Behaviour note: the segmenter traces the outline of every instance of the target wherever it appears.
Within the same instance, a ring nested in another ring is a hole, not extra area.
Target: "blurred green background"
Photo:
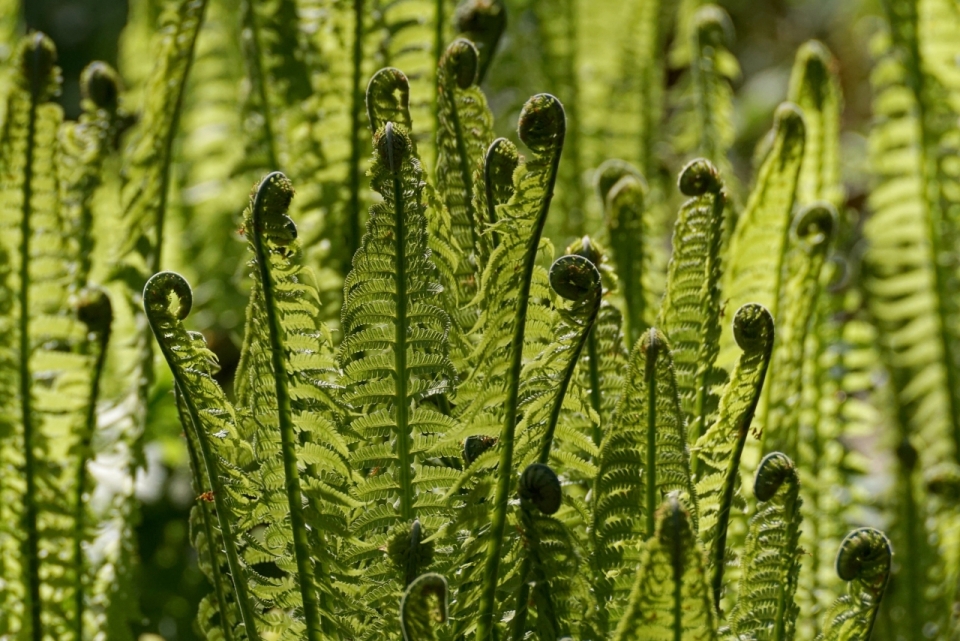
[[[750,174],[750,160],[757,141],[767,131],[774,108],[784,98],[794,54],[799,45],[811,38],[821,39],[840,60],[845,103],[844,122],[845,179],[852,208],[861,210],[865,188],[862,163],[866,157],[866,141],[863,135],[870,116],[868,39],[876,0],[727,0],[720,3],[732,17],[737,37],[732,50],[742,65],[743,77],[736,85],[737,140],[732,161],[744,180]],[[147,466],[137,483],[142,506],[137,538],[142,562],[139,579],[140,618],[135,633],[144,641],[161,638],[171,641],[197,639],[192,623],[198,601],[207,589],[188,541],[187,514],[194,499],[180,440],[180,428],[171,412],[153,416],[145,443]],[[57,43],[64,79],[61,101],[68,117],[75,118],[79,112],[79,73],[88,62],[99,59],[117,65],[117,42],[128,15],[127,0],[24,0],[23,6],[28,28],[45,32]],[[532,16],[523,10],[532,0],[507,0],[516,34]],[[615,0],[577,0],[582,17],[593,2]],[[165,406],[161,397],[156,405]]]

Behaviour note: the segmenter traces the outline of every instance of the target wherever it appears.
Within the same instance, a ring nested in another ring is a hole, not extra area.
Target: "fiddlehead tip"
[[[405,154],[409,152],[411,145],[410,137],[402,127],[396,125],[392,122],[387,122],[382,130],[377,133],[374,143],[379,161],[393,173],[397,173],[400,169]]]
[[[57,65],[57,50],[53,41],[45,34],[41,32],[33,32],[23,39],[20,50],[20,66],[22,77],[35,102],[40,102],[48,100],[59,93],[60,74]]]
[[[153,275],[147,282],[144,288],[143,299],[144,308],[148,318],[156,316],[167,316],[182,320],[188,316],[192,307],[192,290],[189,284],[179,273],[164,271]],[[175,297],[177,305],[176,312],[173,311],[171,297]]]
[[[448,46],[440,62],[445,74],[455,79],[457,86],[461,89],[467,89],[476,82],[479,66],[479,56],[476,46],[468,40],[463,38],[458,38]]]
[[[708,160],[704,158],[699,158],[688,163],[682,170],[678,180],[678,187],[682,194],[692,197],[701,196],[707,193],[716,193],[722,189],[723,183],[715,166]]]
[[[421,569],[428,567],[433,560],[434,554],[434,546],[432,542],[426,543],[422,540],[427,537],[418,518],[409,525],[401,524],[396,527],[388,540],[387,549],[387,555],[399,570],[405,574],[405,583],[410,583],[419,574]]]
[[[645,354],[648,362],[655,362],[663,349],[669,351],[670,348],[665,335],[658,329],[652,327],[644,333],[640,339],[640,346],[641,352]]]
[[[534,463],[526,467],[520,478],[518,493],[522,501],[530,501],[544,515],[553,515],[560,509],[562,498],[562,490],[560,481],[557,475],[549,466],[539,463]]]
[[[789,481],[795,485],[799,483],[796,467],[792,460],[784,454],[779,452],[774,452],[765,456],[759,465],[756,476],[754,491],[756,498],[762,502],[772,499],[784,482]]]
[[[507,14],[502,0],[468,0],[457,7],[455,21],[459,32],[469,35],[473,40],[489,41],[496,41],[506,28]]]
[[[599,292],[601,285],[601,279],[600,274],[593,262],[581,255],[572,254],[559,257],[553,264],[549,271],[549,279],[551,287],[563,298],[573,301],[578,301],[583,299],[592,292]]]
[[[836,60],[828,48],[821,42],[817,40],[811,40],[806,42],[798,49],[797,58],[804,66],[804,75],[807,81],[819,85],[825,77],[836,72]]]
[[[398,110],[408,113],[409,103],[409,81],[403,72],[396,68],[388,67],[379,70],[370,79],[366,92],[366,106],[369,121],[373,132],[378,131],[389,118],[389,114]]]
[[[829,242],[837,226],[838,215],[834,206],[826,202],[818,202],[808,206],[798,214],[794,226],[794,232],[797,238],[810,245],[818,245]]]
[[[599,267],[605,258],[605,251],[595,241],[588,236],[584,236],[567,247],[567,254],[575,254],[583,257],[590,261],[594,266]]]
[[[87,327],[88,331],[102,336],[110,332],[113,319],[113,313],[111,301],[105,290],[98,287],[90,287],[82,290],[77,297],[76,306],[77,318]]]
[[[296,226],[292,219],[286,215],[295,192],[291,181],[281,172],[272,172],[264,177],[254,188],[253,204],[251,209],[255,233],[260,237],[278,246],[288,246],[297,238],[298,234]]]
[[[892,554],[892,548],[888,539],[883,532],[873,528],[865,527],[850,532],[841,543],[838,552],[836,562],[836,570],[839,577],[846,582],[860,579],[870,584],[878,584],[882,586],[890,570]]]
[[[401,599],[400,606],[400,624],[404,641],[418,641],[422,638],[419,632],[434,623],[444,623],[447,618],[447,581],[442,575],[434,573],[426,573],[418,577],[408,585]]]
[[[706,5],[697,10],[694,19],[700,46],[706,45],[728,47],[734,42],[735,36],[734,25],[728,13],[717,5]]]
[[[685,537],[690,528],[689,515],[682,505],[676,492],[671,492],[657,510],[656,520],[658,524],[658,540],[663,544],[668,544],[672,548]]]
[[[789,138],[802,138],[805,134],[805,124],[802,109],[795,104],[788,102],[783,102],[778,107],[774,116],[774,129],[777,134],[782,134]]]
[[[530,98],[525,104],[520,115],[518,129],[520,139],[532,150],[539,153],[545,152],[552,148],[559,149],[565,134],[565,113],[562,105],[557,98],[549,94],[539,94]]]
[[[480,435],[473,435],[466,438],[463,444],[463,457],[468,466],[473,463],[478,457],[496,444],[497,439],[493,437]]]
[[[519,164],[519,155],[516,145],[511,141],[505,138],[498,138],[491,143],[486,153],[484,164],[485,178],[488,182],[498,184],[512,184],[512,176]]]
[[[747,303],[739,308],[736,313],[733,322],[734,337],[738,346],[745,352],[768,349],[772,346],[775,330],[773,317],[766,307],[757,303]]]
[[[101,61],[94,61],[85,67],[80,78],[81,97],[85,100],[89,100],[98,108],[113,112],[117,111],[121,84],[119,76],[109,64]]]
[[[639,170],[628,162],[618,159],[608,159],[601,164],[596,171],[594,181],[601,202],[606,203],[612,189],[626,176],[630,176],[636,178],[641,189],[645,194],[647,189],[645,180]]]

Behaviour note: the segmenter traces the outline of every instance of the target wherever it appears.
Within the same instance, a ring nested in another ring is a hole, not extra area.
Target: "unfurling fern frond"
[[[458,39],[449,46],[440,61],[438,80],[438,113],[440,128],[438,132],[436,177],[437,187],[450,216],[453,236],[461,250],[457,267],[456,280],[458,299],[464,304],[473,298],[482,265],[477,258],[490,254],[481,247],[488,240],[483,234],[484,213],[474,210],[478,202],[476,191],[483,188],[476,181],[476,174],[481,166],[493,137],[493,119],[483,94],[476,82],[479,62],[476,48],[468,40]],[[460,320],[465,332],[471,328],[476,319],[468,317]]]
[[[483,183],[483,189],[475,188],[474,193],[476,201],[473,208],[478,220],[482,220],[484,232],[488,237],[480,243],[478,259],[481,274],[486,267],[490,254],[499,242],[497,234],[488,231],[498,220],[497,208],[508,203],[514,192],[513,175],[521,161],[515,144],[505,138],[498,138],[491,143],[484,156],[481,179],[474,180],[475,184]]]
[[[736,604],[729,616],[731,630],[736,635],[753,638],[759,641],[786,641],[792,639],[798,611],[794,598],[800,571],[801,552],[799,545],[801,518],[800,510],[799,481],[795,464],[783,454],[776,452],[768,455],[760,462],[753,490],[760,504],[756,514],[751,518],[742,565],[742,571]]]
[[[776,319],[779,313],[777,297],[780,290],[781,276],[799,174],[804,155],[805,128],[802,114],[796,106],[785,102],[776,111],[773,143],[762,164],[745,208],[738,222],[731,240],[722,290],[730,306],[737,308],[751,302],[763,304]],[[719,366],[730,367],[736,358],[730,336],[723,334],[721,342],[721,351],[717,361]],[[764,247],[763,251],[750,250],[757,247]]]
[[[869,641],[874,627],[881,602],[890,576],[892,549],[886,536],[874,528],[862,528],[849,533],[841,544],[836,561],[837,573],[842,580],[849,582],[846,595],[839,597],[827,613],[822,634],[817,637],[818,641]]]
[[[519,138],[533,151],[533,157],[514,174],[514,193],[507,204],[498,209],[499,219],[492,232],[499,237],[499,243],[484,272],[477,298],[486,302],[479,321],[484,333],[476,352],[477,383],[503,394],[503,406],[486,408],[483,398],[475,400],[467,413],[493,414],[492,421],[499,419],[502,426],[498,441],[499,467],[483,573],[483,590],[480,596],[477,637],[481,641],[489,641],[492,628],[508,501],[513,473],[515,439],[519,413],[521,374],[527,337],[528,312],[537,310],[538,306],[529,304],[543,229],[552,199],[566,129],[563,107],[557,99],[547,94],[541,94],[529,99],[520,115]],[[542,314],[533,313],[530,320],[537,323],[546,320]]]
[[[686,641],[714,641],[718,639],[716,614],[706,577],[702,551],[698,544],[690,518],[675,495],[671,494],[656,512],[657,527],[654,536],[644,543],[628,606],[620,620],[613,638],[617,641],[643,641],[655,639],[682,639]]]
[[[247,585],[249,569],[241,564],[235,524],[241,510],[257,497],[241,467],[253,458],[249,445],[240,439],[236,427],[235,413],[220,388],[209,373],[209,352],[199,349],[182,325],[192,306],[192,291],[188,283],[177,273],[161,272],[150,278],[144,289],[144,310],[162,353],[173,374],[177,390],[183,400],[189,422],[184,428],[193,432],[206,476],[199,483],[209,482],[215,506],[228,567],[245,633],[251,641],[259,639],[254,608]]]
[[[598,470],[593,490],[593,520],[591,531],[593,554],[594,590],[598,605],[599,629],[604,632],[622,609],[630,584],[615,578],[617,569],[636,563],[635,553],[640,542],[654,536],[655,511],[665,494],[676,490],[689,512],[693,528],[697,526],[697,504],[690,473],[688,449],[669,345],[661,332],[651,327],[635,346],[630,356],[628,377],[610,429],[606,432],[600,449]]]
[[[722,273],[720,252],[723,236],[723,225],[726,200],[723,184],[714,166],[706,159],[691,161],[682,171],[678,182],[681,193],[691,198],[681,207],[674,230],[673,251],[668,267],[667,285],[656,323],[671,341],[678,390],[690,441],[695,443],[715,414],[718,400],[713,388],[724,382],[725,374],[715,369],[714,364],[719,348],[721,305],[719,283]],[[693,455],[691,463],[692,473],[697,476],[697,456]]]
[[[650,228],[646,203],[647,185],[640,173],[628,163],[616,160],[608,160],[597,170],[596,181],[597,191],[604,206],[607,231],[618,278],[620,294],[624,302],[626,327],[625,334],[629,344],[634,345],[653,320],[653,299],[650,275],[652,270]]]
[[[428,573],[418,577],[407,586],[400,603],[400,625],[404,641],[437,641],[437,624],[445,623],[447,616],[447,582],[440,574]]]
[[[743,351],[720,401],[717,421],[700,437],[696,445],[702,471],[697,487],[701,521],[699,537],[708,551],[714,602],[719,606],[723,585],[723,574],[727,559],[726,542],[731,513],[738,498],[740,475],[739,464],[761,394],[774,343],[774,322],[769,312],[759,304],[748,304],[738,309],[733,322],[733,332],[738,345]]]
[[[791,235],[789,251],[785,261],[783,280],[778,298],[781,308],[778,323],[777,343],[771,366],[771,379],[766,392],[766,411],[760,422],[763,429],[764,446],[767,451],[782,451],[793,459],[797,458],[800,416],[800,398],[804,352],[808,332],[820,291],[821,271],[837,225],[837,213],[831,204],[821,202],[806,208],[797,215]]]
[[[470,40],[475,46],[479,54],[476,84],[481,84],[484,79],[496,52],[498,43],[507,26],[507,15],[503,0],[468,0],[459,5],[455,14],[455,23],[460,34]]]

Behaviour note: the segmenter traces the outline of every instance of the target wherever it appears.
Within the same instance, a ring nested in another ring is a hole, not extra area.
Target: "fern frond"
[[[795,465],[789,458],[777,451],[765,457],[758,468],[754,488],[755,495],[761,504],[756,514],[751,518],[742,564],[742,571],[736,603],[729,616],[730,627],[734,634],[763,641],[786,641],[793,638],[798,608],[794,600],[800,570],[801,552],[799,542],[801,519],[800,510],[799,479]]]
[[[722,273],[720,252],[723,236],[724,211],[726,204],[724,188],[716,169],[707,159],[697,159],[688,164],[681,173],[678,184],[681,193],[691,198],[680,208],[673,238],[673,251],[668,267],[667,285],[656,323],[671,341],[678,391],[690,441],[695,443],[715,414],[718,400],[713,387],[724,382],[724,373],[715,369],[714,364],[719,348],[721,305],[719,283]],[[696,478],[698,457],[694,454],[691,461],[691,470]]]
[[[822,634],[817,637],[818,641],[869,641],[874,627],[881,602],[889,579],[892,554],[890,543],[882,532],[872,528],[862,528],[849,533],[841,544],[836,561],[837,575],[848,583],[847,594],[839,598],[827,613]]]
[[[475,45],[479,55],[476,84],[481,85],[485,77],[495,55],[500,39],[507,27],[507,13],[503,0],[468,0],[459,4],[454,15],[454,20],[460,34],[469,40]]]
[[[777,341],[771,366],[771,378],[766,395],[766,410],[760,420],[764,437],[763,444],[767,451],[782,451],[793,459],[797,458],[800,416],[800,400],[803,360],[808,331],[820,292],[821,270],[837,226],[837,213],[831,204],[823,202],[809,206],[797,215],[793,228],[783,276],[784,280],[778,297],[781,307]]]
[[[737,309],[746,303],[755,302],[765,306],[776,319],[779,312],[777,297],[780,290],[781,276],[799,174],[804,155],[805,128],[802,114],[797,107],[786,103],[778,108],[775,117],[773,144],[761,166],[746,206],[738,222],[731,241],[722,289],[730,306]],[[736,360],[731,338],[724,334],[721,338],[721,351],[717,361],[719,366],[728,367]],[[751,251],[756,247],[763,247],[764,251]]]
[[[636,561],[635,553],[640,542],[653,536],[656,507],[666,493],[679,490],[681,500],[688,506],[694,528],[697,524],[697,500],[690,474],[688,449],[669,345],[661,332],[651,327],[634,347],[629,360],[629,370],[620,402],[610,428],[604,435],[593,492],[593,522],[590,528],[593,552],[594,589],[599,609],[599,625],[601,632],[607,629],[625,598],[629,585],[611,580],[617,569]]]
[[[628,163],[616,160],[608,160],[597,170],[596,183],[598,193],[604,205],[606,225],[620,290],[624,303],[626,326],[625,335],[631,346],[653,322],[653,306],[650,278],[652,267],[650,244],[651,229],[646,201],[647,185],[640,173]]]
[[[643,641],[657,639],[681,639],[685,641],[718,640],[716,615],[706,577],[702,554],[689,516],[676,496],[671,493],[656,514],[657,531],[643,546],[629,603],[618,624],[613,638],[617,641]]]
[[[698,440],[696,446],[702,469],[701,477],[696,484],[701,518],[699,539],[708,550],[714,601],[718,608],[723,586],[723,573],[727,558],[726,546],[727,534],[731,513],[738,498],[740,477],[739,463],[761,395],[774,344],[774,324],[772,316],[763,306],[749,303],[738,310],[733,320],[733,332],[738,345],[743,351],[720,400],[718,418]]]
[[[516,147],[509,139],[499,138],[492,142],[483,159],[482,173],[475,182],[484,184],[482,189],[475,189],[475,198],[474,211],[479,219],[483,221],[484,234],[488,236],[480,245],[479,259],[482,275],[490,256],[490,252],[498,245],[498,234],[488,231],[498,220],[497,208],[508,203],[514,192],[513,175],[521,161]]]
[[[803,111],[806,128],[804,155],[797,190],[797,199],[800,204],[807,205],[819,200],[826,201],[839,208],[843,201],[843,188],[840,178],[840,113],[843,106],[837,62],[828,49],[820,42],[813,40],[803,44],[797,52],[788,90],[788,100],[798,105]]]
[[[182,324],[192,306],[192,291],[183,277],[171,272],[162,272],[153,276],[146,284],[143,297],[145,313],[165,359],[171,369],[190,421],[184,428],[193,432],[213,496],[229,570],[246,636],[253,641],[259,639],[253,607],[247,585],[249,569],[241,565],[234,525],[237,515],[237,504],[255,498],[253,491],[243,492],[250,483],[239,467],[252,458],[248,446],[238,436],[233,409],[208,371],[209,353],[198,349]]]

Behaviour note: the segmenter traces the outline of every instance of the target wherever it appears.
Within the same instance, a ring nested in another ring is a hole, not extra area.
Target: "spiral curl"
[[[442,575],[435,573],[426,573],[418,577],[408,585],[401,599],[400,606],[400,624],[404,641],[417,641],[418,637],[412,634],[411,624],[410,617],[418,613],[412,610],[427,609],[427,603],[430,597],[435,597],[437,604],[436,610],[430,613],[435,622],[442,623],[446,621],[448,608],[447,601],[448,588],[446,579]]]
[[[144,308],[148,318],[163,317],[174,318],[182,321],[188,316],[192,308],[193,298],[191,287],[184,277],[175,272],[163,271],[152,276],[145,285],[143,294]],[[178,306],[177,313],[173,314],[171,296],[176,297]]]
[[[397,114],[402,114],[407,118],[409,113],[409,81],[403,72],[396,68],[388,67],[382,69],[375,73],[369,82],[366,92],[366,105],[368,118],[373,132],[379,131],[389,120],[398,121]],[[410,123],[402,122],[405,126]]]
[[[294,191],[291,181],[281,172],[272,172],[263,178],[255,188],[252,206],[252,217],[255,233],[264,239],[278,246],[286,246],[296,240],[298,234],[296,226],[292,219],[286,214],[294,195]]]
[[[80,87],[82,99],[91,101],[98,109],[104,109],[110,112],[116,112],[118,107],[121,84],[118,74],[110,65],[101,61],[95,61],[84,68],[80,78]]]
[[[553,515],[559,510],[562,499],[562,490],[560,481],[557,475],[549,466],[539,463],[533,463],[525,469],[520,478],[518,493],[522,501],[529,501],[542,513],[546,515]]]
[[[815,86],[821,85],[824,78],[834,74],[836,70],[837,62],[825,45],[818,41],[812,40],[802,44],[797,53],[797,58],[804,63],[804,75],[808,82]]]
[[[618,159],[608,159],[599,166],[594,175],[594,182],[600,201],[606,203],[611,191],[624,177],[629,176],[636,178],[645,194],[647,190],[646,182],[640,171],[629,162]]]
[[[800,107],[790,102],[783,102],[777,108],[774,115],[774,129],[777,135],[783,134],[790,138],[797,137],[802,138],[805,134],[805,123],[802,111]]]
[[[754,489],[755,496],[759,501],[764,502],[771,500],[786,481],[794,484],[799,484],[799,479],[795,464],[788,456],[779,452],[774,452],[765,456],[758,467]]]
[[[641,352],[645,354],[648,363],[655,363],[662,349],[669,351],[670,347],[665,335],[658,329],[651,327],[643,334],[639,340],[640,348]]]
[[[551,266],[549,272],[549,281],[552,288],[562,297],[568,300],[575,301],[581,300],[592,292],[600,293],[601,281],[600,274],[593,262],[581,255],[572,254],[559,257]]]
[[[21,76],[35,103],[49,100],[59,93],[60,79],[60,73],[57,64],[57,50],[55,44],[48,36],[41,32],[34,32],[22,40],[20,49],[19,60]]]
[[[520,115],[518,129],[519,138],[532,150],[538,153],[542,153],[552,149],[560,149],[565,135],[566,124],[564,108],[556,97],[546,93],[533,96],[525,104]]]
[[[466,438],[463,444],[463,458],[467,465],[472,464],[477,458],[496,444],[497,439],[493,437],[480,435],[473,435]]]
[[[818,202],[810,205],[802,210],[796,217],[793,232],[797,239],[809,245],[818,245],[829,242],[837,226],[838,215],[834,206],[827,202]]]
[[[748,303],[738,308],[733,321],[733,331],[736,344],[745,352],[750,352],[769,349],[772,345],[775,333],[774,321],[771,313],[763,305],[756,303]]]
[[[458,6],[455,16],[455,22],[459,32],[470,35],[472,40],[497,41],[505,28],[507,19],[506,11],[501,0],[468,0]]]
[[[76,304],[77,318],[86,326],[89,331],[99,335],[110,334],[113,318],[112,302],[104,289],[97,287],[91,287],[83,289],[79,294]]]
[[[723,184],[716,167],[708,160],[704,158],[699,158],[691,161],[682,169],[678,181],[678,187],[682,194],[691,197],[701,196],[710,193],[717,193],[722,190]]]
[[[874,528],[865,527],[850,532],[841,543],[838,552],[836,562],[836,570],[839,577],[844,581],[863,580],[870,584],[883,583],[889,573],[892,555],[892,547],[884,533]]]
[[[479,58],[476,46],[468,40],[463,38],[458,38],[448,46],[440,61],[440,65],[443,70],[444,74],[455,79],[458,88],[467,89],[476,82],[479,64]]]
[[[728,13],[716,5],[705,5],[696,12],[694,20],[701,46],[706,45],[729,47],[735,38],[734,25]]]

